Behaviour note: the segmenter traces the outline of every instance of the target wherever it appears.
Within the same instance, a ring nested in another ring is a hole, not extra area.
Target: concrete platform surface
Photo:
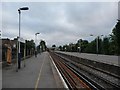
[[[44,52],[44,53],[38,55],[36,59],[34,56],[26,60],[25,61],[25,65],[26,65],[24,68],[24,61],[22,61],[22,65],[21,69],[16,72],[16,65],[11,65],[13,66],[6,67],[3,69],[2,78],[2,87],[5,88],[35,88],[33,89],[37,90],[37,88],[64,88],[64,86],[52,62],[48,52]]]
[[[78,57],[91,60],[104,63],[117,66],[120,66],[120,56],[107,55],[103,55],[97,54],[99,55],[95,54],[82,53],[74,52],[67,52],[55,51],[57,52],[66,54]]]

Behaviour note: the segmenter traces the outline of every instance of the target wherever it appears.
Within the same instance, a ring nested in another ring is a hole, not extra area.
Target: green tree
[[[53,45],[52,46],[52,50],[55,50],[56,46],[55,44]]]
[[[85,49],[84,48],[84,52],[89,53],[96,53],[96,39],[92,41],[88,44],[87,45]]]
[[[51,46],[55,48],[56,46],[57,45],[53,45]]]
[[[46,43],[45,41],[41,40],[40,45],[42,53],[44,50],[45,52],[47,48]]]
[[[115,42],[113,38],[114,38],[112,34],[111,33],[109,40],[109,54],[111,55],[115,55],[116,53],[116,46]]]
[[[63,45],[63,51],[69,51],[69,46],[67,45]]]
[[[62,46],[59,46],[59,50],[62,51],[63,50]]]
[[[77,47],[76,44],[70,43],[67,48],[69,52],[73,52],[77,51]]]
[[[31,41],[27,40],[25,41],[26,43],[26,55],[30,55],[32,53],[33,54],[34,53],[35,45],[34,40],[29,40]]]
[[[85,52],[85,49],[88,45],[88,41],[86,40],[82,40],[81,45],[81,52]]]
[[[116,23],[115,27],[112,32],[113,34],[113,39],[115,43],[116,47],[116,51],[119,56],[120,54],[120,20],[118,20],[117,25]]]
[[[105,54],[109,54],[109,49],[110,45],[108,44],[110,44],[109,39],[108,37],[104,37],[103,39],[102,48],[102,53]]]

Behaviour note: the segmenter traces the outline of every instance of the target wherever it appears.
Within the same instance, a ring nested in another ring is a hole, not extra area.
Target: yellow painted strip
[[[39,75],[36,82],[35,86],[35,90],[37,90],[40,78],[42,70],[44,63],[45,60],[43,58],[43,62],[39,72]],[[45,56],[44,55],[44,57],[45,57]]]

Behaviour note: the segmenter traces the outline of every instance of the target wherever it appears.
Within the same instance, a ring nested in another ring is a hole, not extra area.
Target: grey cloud
[[[36,32],[40,32],[42,34],[38,37],[46,40],[48,45],[52,45],[53,43],[58,45],[62,44],[66,44],[70,42],[76,42],[77,39],[82,38],[88,37],[90,33],[97,34],[109,34],[111,31],[111,29],[114,25],[116,21],[117,17],[117,3],[99,3],[87,2],[81,3],[83,2],[77,3],[50,3],[36,2],[28,3],[22,2],[24,3],[3,3],[3,28],[3,35],[12,37],[12,32],[9,36],[9,33],[7,33],[8,30],[12,30],[10,31],[13,32],[13,37],[15,37],[18,32],[18,14],[17,9],[20,7],[25,6],[29,6],[29,11],[22,11],[22,21],[21,30],[23,35],[22,36],[27,39],[31,38],[34,39],[34,35]]]
[[[98,2],[100,3],[90,3],[88,7],[86,3],[83,3],[82,5],[84,6],[84,10],[83,7],[80,6],[82,4],[78,5],[74,7],[65,7],[69,9],[67,10],[66,11],[68,20],[72,23],[79,27],[80,28],[84,29],[86,31],[87,31],[89,30],[84,28],[88,27],[86,28],[88,28],[94,32],[94,30],[97,30],[96,34],[97,32],[98,34],[100,30],[101,32],[100,28],[104,28],[102,27],[109,25],[107,26],[111,26],[108,24],[111,24],[111,21],[113,21],[112,24],[114,25],[115,22],[117,17],[117,11],[116,9],[118,8],[114,8],[116,7],[114,6],[118,4],[116,3],[117,4],[113,3],[115,4],[111,3],[102,3]],[[113,6],[115,7],[112,7]]]

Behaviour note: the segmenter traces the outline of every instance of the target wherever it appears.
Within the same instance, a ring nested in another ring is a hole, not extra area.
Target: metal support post
[[[18,58],[18,69],[22,68],[21,67],[21,59],[20,46],[20,39],[19,41],[19,45]],[[20,31],[21,19],[21,12],[22,11],[18,10],[19,14],[19,40],[20,38]]]

